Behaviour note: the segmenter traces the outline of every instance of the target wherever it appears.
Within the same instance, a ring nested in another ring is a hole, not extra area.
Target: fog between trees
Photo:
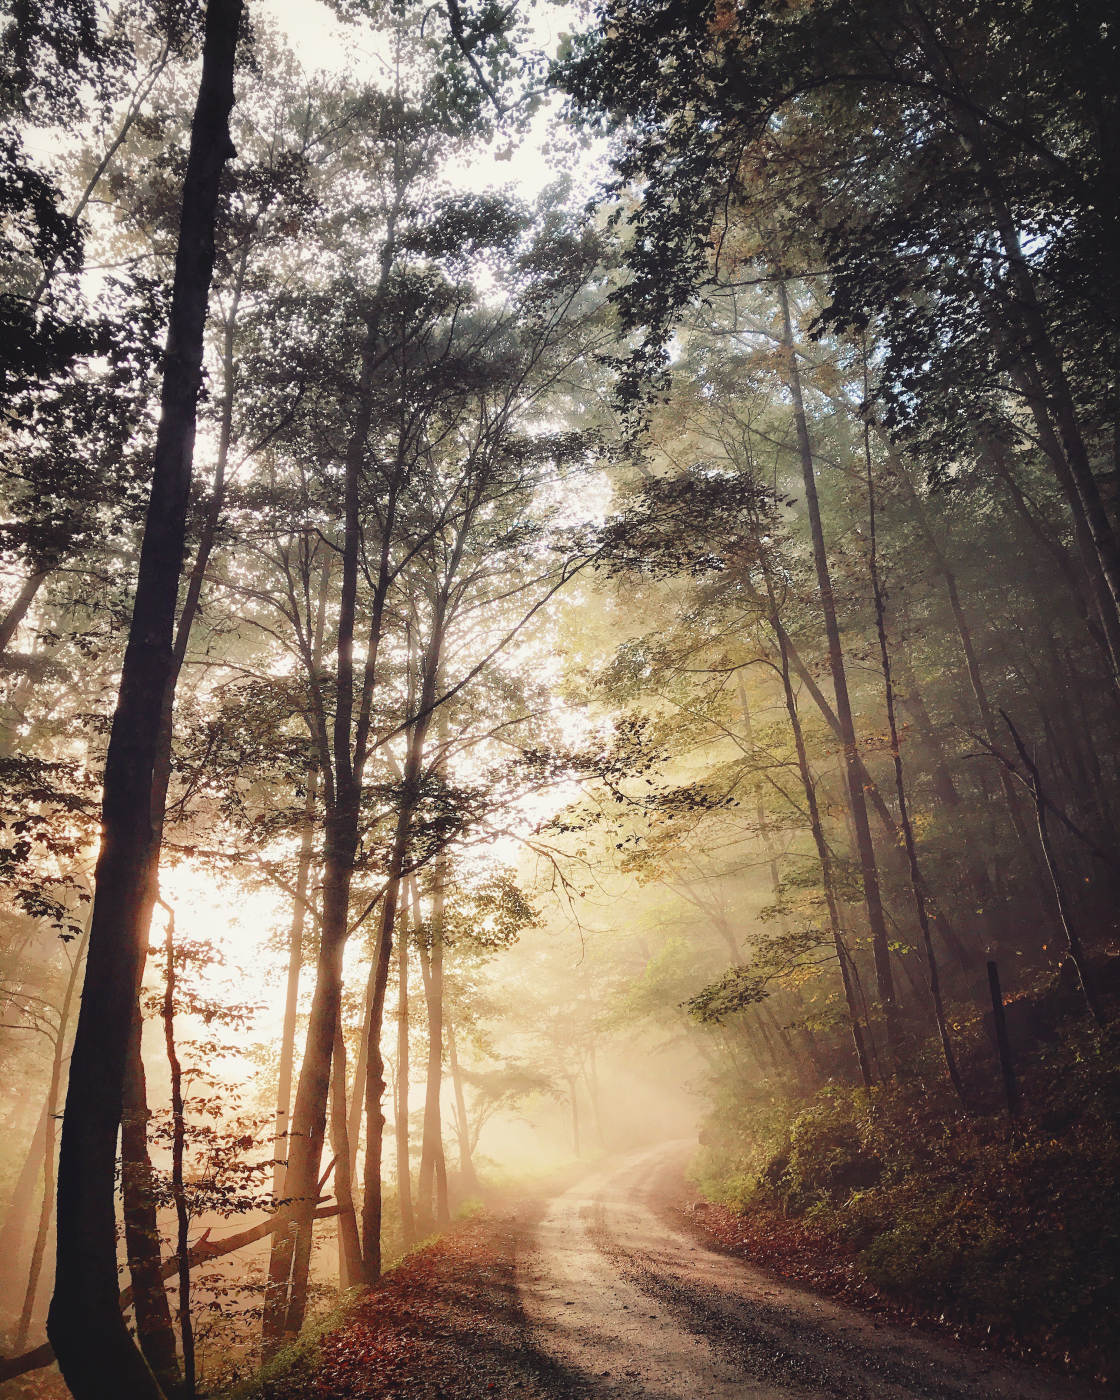
[[[955,1180],[951,1140],[994,1155],[1012,1123],[1026,1181],[1036,1147],[1096,1224],[1063,1216],[1074,1271],[1092,1274],[1096,1308],[1114,1294],[1115,1211],[1099,1188],[1117,1154],[1112,1103],[1120,638],[1116,241],[1118,156],[1114,24],[1105,6],[700,4],[661,0],[537,16],[531,7],[338,5],[341,60],[324,73],[304,63],[300,27],[231,0],[158,9],[90,3],[8,8],[2,92],[3,323],[0,950],[5,1378],[57,1359],[77,1398],[210,1393],[273,1354],[344,1289],[372,1284],[395,1257],[489,1187],[638,1144],[698,1134],[707,1189],[742,1206],[768,1183],[794,1212],[896,1181]],[[508,177],[528,160],[553,162],[556,177],[531,199]],[[815,1133],[846,1162],[824,1187],[806,1166]],[[884,1280],[918,1287],[870,1225]],[[923,1157],[892,1167],[889,1124]],[[1015,1248],[1043,1236],[1026,1206]],[[610,172],[582,175],[598,142]]]

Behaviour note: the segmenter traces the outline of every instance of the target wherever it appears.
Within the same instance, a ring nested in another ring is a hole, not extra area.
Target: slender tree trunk
[[[581,1126],[577,1091],[578,1083],[574,1075],[570,1074],[566,1076],[568,1086],[573,1150],[573,1155],[577,1158],[582,1157],[581,1132]]]
[[[873,1082],[871,1063],[859,1012],[854,964],[844,941],[832,870],[832,858],[825,836],[812,772],[809,763],[793,685],[785,630],[778,621],[777,605],[768,569],[766,583],[770,622],[778,642],[784,701],[794,740],[800,778],[805,796],[812,834],[818,857],[831,937],[837,957],[855,1054],[865,1088],[870,1089]]]
[[[1115,682],[1116,668],[1109,639],[1098,613],[1092,580],[1087,563],[1080,555],[1075,558],[1050,527],[1034,503],[1030,502],[1007,459],[1008,454],[1003,444],[985,436],[979,443],[985,460],[996,479],[1004,485],[1014,513],[1032,539],[1044,549],[1058,568],[1077,614],[1100,651],[1110,676]],[[1099,561],[1093,556],[1093,562],[1099,574]],[[1114,684],[1113,699],[1120,700]]]
[[[347,1128],[347,1113],[348,1103],[345,1042],[340,1018],[337,1026],[332,1064],[331,1116],[331,1149],[335,1159],[334,1174],[335,1196],[340,1208],[337,1220],[340,1288],[345,1291],[358,1285],[362,1278],[361,1250],[352,1188],[351,1159]]]
[[[443,948],[442,935],[446,874],[446,859],[442,855],[436,861],[430,928],[430,950],[419,944],[428,1022],[428,1040],[422,1145],[417,1194],[417,1223],[421,1233],[428,1233],[446,1212],[446,1199],[441,1210],[436,1184],[436,1163],[442,1151],[442,1117],[441,1104],[443,1036]]]
[[[17,595],[0,621],[0,655],[6,650],[20,624],[29,610],[42,585],[50,575],[51,569],[39,569],[31,573],[24,582]]]
[[[161,1388],[128,1333],[116,1300],[115,1160],[128,1046],[144,962],[144,939],[155,895],[152,876],[158,845],[152,825],[152,787],[160,720],[172,674],[174,622],[184,544],[205,321],[214,256],[214,231],[219,179],[232,150],[228,128],[242,0],[210,0],[206,14],[202,78],[191,130],[152,481],[131,624],[104,774],[102,837],[85,980],[69,1080],[59,1168],[56,1284],[47,1329],[74,1400],[160,1400]]]
[[[849,803],[862,876],[876,972],[877,989],[892,1054],[896,1054],[900,1038],[890,955],[890,942],[882,903],[876,859],[870,831],[843,654],[817,492],[815,469],[804,408],[787,291],[783,280],[776,282],[783,316],[783,340],[787,361],[787,385],[792,399],[804,488],[813,544],[814,561],[825,626],[831,674],[844,754]]]
[[[362,745],[353,732],[355,700],[354,641],[361,542],[360,481],[373,413],[372,378],[378,332],[375,318],[366,324],[354,423],[348,440],[345,465],[342,570],[336,655],[337,669],[330,769],[324,768],[326,817],[324,825],[322,914],[315,986],[291,1125],[285,1187],[291,1226],[273,1237],[262,1329],[262,1351],[268,1358],[286,1335],[297,1335],[304,1317],[321,1158],[325,1137],[331,1061],[341,1003],[343,954],[349,931],[350,890],[359,835],[362,777]],[[371,688],[380,618],[375,614],[366,666],[366,689]]]
[[[951,811],[960,806],[961,797],[946,759],[944,748],[934,726],[905,647],[900,645],[895,652],[893,669],[900,687],[895,690],[898,702],[910,715],[921,744],[928,756],[930,774],[937,802]]]
[[[446,1028],[449,1060],[455,1104],[456,1131],[459,1153],[459,1166],[462,1188],[466,1193],[478,1190],[479,1183],[473,1159],[462,1072],[459,1061],[453,1023],[447,1017]]]
[[[409,1120],[410,1056],[409,1038],[410,1020],[409,1011],[408,920],[407,891],[401,902],[400,934],[398,940],[397,1083],[397,1096],[395,1109],[397,1180],[403,1239],[406,1247],[416,1240],[416,1226],[412,1197]]]
[[[0,1299],[6,1312],[17,1308],[19,1297],[20,1266],[22,1261],[26,1228],[32,1218],[37,1184],[41,1178],[47,1128],[48,1106],[45,1102],[40,1114],[9,1201],[0,1233],[0,1257],[7,1262],[5,1270],[0,1275]]]
[[[1067,944],[1070,959],[1078,975],[1087,1008],[1098,1026],[1104,1026],[1104,1017],[1088,958],[1079,934],[1049,832],[1047,816],[1047,799],[1036,762],[1024,743],[1010,719],[1005,712],[1004,717],[1020,757],[1028,772],[1031,791],[1034,799],[1040,841],[1054,893],[1061,925]]]
[[[165,906],[167,913],[165,990],[163,1002],[163,1017],[166,1051],[170,1075],[172,1118],[172,1193],[177,1223],[178,1299],[183,1361],[183,1393],[187,1400],[192,1400],[196,1393],[195,1340],[191,1309],[189,1245],[189,1212],[185,1183],[186,1128],[181,1066],[176,1047],[174,1024],[176,980],[175,957],[175,919],[170,907]]]
[[[1013,1119],[1018,1115],[1019,1105],[1018,1084],[1007,1030],[1004,1003],[996,961],[987,961],[987,970],[990,996],[993,1013],[993,1023],[1006,1105],[1009,1117]]]
[[[597,1058],[593,1042],[589,1047],[584,1069],[584,1076],[592,1109],[598,1143],[601,1149],[605,1151],[608,1146],[602,1112],[600,1079],[597,1066]]]
[[[293,1075],[300,974],[302,969],[304,933],[308,905],[315,830],[315,814],[318,785],[318,768],[313,766],[308,772],[290,930],[288,940],[288,961],[282,1034],[278,1074],[277,1104],[274,1129],[275,1157],[273,1180],[273,1195],[278,1201],[284,1197],[289,1118]]]
[[[771,826],[762,797],[761,784],[757,790],[756,810],[755,814],[761,843],[768,862],[771,884],[775,907],[781,907],[781,885],[777,854],[771,834]],[[753,722],[743,674],[740,670],[736,675],[738,699],[743,720],[745,743],[753,749]],[[785,931],[786,921],[783,913],[778,925]]]
[[[365,1094],[366,1136],[363,1201],[362,1242],[366,1284],[373,1284],[380,1277],[382,1205],[381,1176],[384,1128],[382,1101],[386,1087],[381,1042],[384,1008],[401,880],[404,874],[412,819],[420,792],[425,745],[435,703],[448,598],[445,588],[437,599],[432,622],[432,630],[424,658],[417,716],[410,728],[401,786],[401,802],[391,851],[375,954],[375,975],[368,1030]],[[453,577],[458,558],[454,558],[448,576]]]
[[[278,1200],[283,1198],[286,1179],[292,1084],[293,1079],[300,976],[304,957],[304,931],[308,912],[314,851],[315,819],[320,787],[320,766],[323,756],[315,754],[308,766],[291,924],[289,934],[285,1004],[278,1074],[277,1107],[274,1133],[276,1160],[274,1168],[273,1195]],[[322,658],[330,575],[329,561],[320,572],[318,601],[309,659],[313,685],[317,680]],[[272,1275],[270,1258],[270,1287],[274,1294],[281,1280]]]
[[[370,1286],[380,1277],[382,1268],[381,1236],[382,1228],[382,1208],[381,1173],[384,1127],[382,1101],[386,1085],[384,1061],[380,1043],[387,981],[407,837],[407,818],[403,823],[405,835],[402,840],[403,807],[399,817],[389,882],[383,899],[372,970],[372,994],[366,1033],[367,1039],[364,1107],[366,1126],[363,1190],[362,1245],[364,1280]]]
[[[289,1228],[274,1234],[262,1336],[264,1355],[269,1357],[285,1336],[299,1333],[312,1247],[313,1220],[319,1193],[319,1176],[331,1083],[331,1062],[341,1003],[343,953],[347,928],[353,847],[350,843],[351,822],[336,812],[328,815],[324,848],[324,873],[321,928],[314,992],[290,1132],[285,1188]]]
[[[75,948],[59,1014],[59,1023],[53,1051],[47,1098],[42,1157],[43,1192],[23,1304],[16,1332],[15,1346],[21,1350],[26,1344],[35,1305],[54,1203],[55,1183],[56,1134],[55,1129],[72,1006],[88,938],[88,927]]]
[[[1069,509],[1079,559],[1084,569],[1107,646],[1107,656],[1113,675],[1114,686],[1120,686],[1120,616],[1096,546],[1083,502],[1064,450],[1051,422],[1046,396],[1037,368],[1028,356],[1023,356],[1009,368],[1011,380],[1022,396],[1033,418],[1042,450],[1052,467]]]
[[[948,1075],[960,1102],[965,1103],[965,1094],[950,1037],[944,1008],[939,971],[933,945],[929,917],[909,809],[897,722],[891,660],[886,628],[884,595],[878,565],[876,500],[869,425],[864,421],[864,437],[869,525],[869,571],[871,580],[890,741],[900,822],[910,877],[910,887],[925,954],[930,996]],[[865,399],[867,394],[865,363]]]

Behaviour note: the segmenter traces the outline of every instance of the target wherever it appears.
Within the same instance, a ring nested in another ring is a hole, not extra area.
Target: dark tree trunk
[[[150,810],[160,721],[173,671],[174,620],[184,545],[205,322],[214,255],[214,228],[220,177],[232,151],[228,126],[242,0],[210,0],[206,14],[202,77],[191,132],[150,495],[131,624],[105,768],[102,830],[86,975],[69,1081],[59,1169],[56,1285],[47,1330],[75,1400],[157,1400],[162,1390],[129,1334],[118,1305],[114,1196],[115,1159],[128,1047],[144,961],[145,938],[155,894],[152,876],[158,844]]]
[[[1045,391],[1039,380],[1037,368],[1024,358],[1010,368],[1011,379],[1022,395],[1032,415],[1043,452],[1050,462],[1069,507],[1079,558],[1085,571],[1106,644],[1106,653],[1112,674],[1114,689],[1120,685],[1120,615],[1096,546],[1083,501],[1064,451],[1050,419]]]
[[[139,1038],[143,1028],[138,1022],[136,1050],[130,1050],[125,1094],[126,1112],[131,1118],[121,1137],[122,1185],[126,1218],[131,1214],[138,1228],[126,1231],[129,1268],[134,1281],[136,1329],[140,1347],[165,1390],[181,1384],[170,1313],[160,1271],[161,1262],[154,1206],[141,1195],[151,1190],[152,1172],[147,1139],[148,1105]],[[201,534],[176,625],[171,667],[162,704],[152,784],[151,815],[153,834],[150,877],[153,889],[158,889],[158,868],[172,767],[174,705],[175,689],[187,652],[191,632],[199,607],[204,578],[213,550],[225,496],[226,474],[232,437],[234,390],[234,337],[238,307],[245,278],[249,245],[245,242],[233,290],[232,304],[225,319],[222,342],[224,390],[213,484]],[[150,925],[143,937],[150,944]]]
[[[358,1285],[362,1276],[361,1250],[352,1187],[351,1160],[347,1127],[347,1111],[348,1105],[345,1043],[341,1021],[337,1025],[332,1064],[331,1118],[331,1149],[334,1156],[334,1174],[335,1194],[340,1210],[337,1220],[340,1288],[343,1292]]]
[[[846,769],[848,797],[872,938],[878,997],[885,1020],[890,1051],[897,1053],[899,1030],[890,954],[890,942],[881,896],[878,871],[868,820],[865,789],[862,778],[838,622],[816,485],[815,467],[804,409],[787,292],[784,282],[779,279],[777,286],[782,311],[788,387],[792,398],[805,496],[813,543],[813,552],[828,648],[829,661]]]
[[[437,859],[432,905],[430,951],[421,944],[420,951],[428,1024],[428,1039],[422,1144],[417,1191],[417,1224],[421,1233],[427,1233],[437,1224],[445,1223],[447,1200],[440,1201],[436,1180],[436,1165],[442,1153],[442,1114],[441,1110],[443,1031],[443,953],[442,932],[444,893],[446,872],[444,859]]]
[[[873,596],[886,708],[899,814],[910,878],[910,887],[925,954],[930,996],[947,1072],[958,1098],[964,1104],[965,1094],[950,1037],[944,1008],[939,971],[931,934],[930,921],[909,808],[898,729],[890,651],[887,638],[884,594],[878,566],[876,501],[869,429],[865,421],[864,438],[869,524],[869,570]],[[866,368],[865,364],[865,397],[867,397]]]
[[[372,374],[377,332],[375,322],[369,321],[363,345],[355,419],[346,451],[341,592],[336,646],[337,678],[332,737],[322,736],[320,745],[330,744],[334,764],[325,771],[326,816],[324,826],[322,913],[315,985],[290,1132],[285,1187],[291,1226],[273,1237],[262,1330],[263,1353],[268,1358],[287,1334],[296,1335],[302,1325],[311,1255],[313,1223],[330,1090],[330,1068],[341,1004],[343,954],[349,930],[350,892],[358,834],[361,794],[361,759],[355,760],[352,729],[354,713],[354,646],[361,539],[360,480],[372,418]],[[372,641],[366,672],[373,670],[374,654]]]
[[[1096,988],[1091,967],[1075,921],[1050,834],[1047,815],[1049,804],[1035,759],[1027,748],[1009,717],[1005,712],[1003,717],[1011,733],[1013,741],[1029,776],[1030,789],[1033,796],[1040,841],[1056,902],[1060,925],[1066,940],[1070,960],[1077,972],[1088,1011],[1098,1026],[1104,1026],[1103,1011]]]
[[[416,1239],[416,1224],[413,1207],[410,1150],[409,1113],[410,1066],[409,1032],[410,1026],[409,1003],[408,935],[407,895],[402,904],[398,942],[397,1079],[397,1093],[395,1105],[397,1180],[403,1239],[407,1247]]]
[[[283,1023],[278,1074],[277,1103],[274,1128],[275,1154],[273,1193],[278,1200],[284,1196],[288,1139],[300,978],[303,962],[304,931],[308,907],[314,836],[314,821],[318,783],[318,770],[313,766],[308,773],[291,921],[288,940],[288,956]]]
[[[182,1381],[171,1311],[164,1285],[152,1166],[147,1137],[148,1108],[145,1071],[141,1051],[141,1013],[137,1006],[135,1028],[129,1047],[124,1089],[121,1140],[123,1217],[137,1335],[141,1350],[165,1391],[176,1392]]]
[[[386,1085],[381,1047],[381,1034],[397,907],[404,873],[414,810],[419,799],[425,747],[435,702],[448,600],[446,589],[437,599],[429,642],[425,654],[416,718],[408,732],[408,744],[401,784],[401,801],[390,856],[385,895],[383,899],[375,955],[373,993],[368,1027],[365,1090],[366,1144],[364,1164],[362,1241],[365,1281],[370,1285],[380,1278],[382,1205],[381,1177],[384,1125],[382,1101]]]
[[[784,628],[777,624],[777,609],[770,581],[767,577],[771,621],[778,641],[784,700],[794,739],[800,777],[809,815],[811,831],[817,852],[829,921],[829,930],[837,957],[854,1048],[863,1084],[869,1090],[873,1082],[871,1063],[859,1011],[854,965],[844,940],[832,871],[832,859],[824,833],[812,772],[810,768],[792,682]]]
[[[933,563],[944,582],[971,691],[989,744],[995,745],[997,740],[993,710],[981,670],[970,625],[961,602],[956,576],[942,549],[919,496],[903,463],[894,455],[892,462],[896,469],[895,477],[902,485],[917,522],[929,548]],[[1000,781],[1009,817],[1019,843],[1037,881],[1041,883],[1042,879],[1034,844],[1024,819],[1018,795],[1008,775],[1001,770]]]
[[[165,989],[162,1009],[165,1044],[170,1080],[172,1119],[172,1165],[171,1186],[176,1218],[176,1250],[180,1330],[183,1358],[183,1392],[186,1400],[193,1400],[196,1392],[195,1338],[191,1310],[189,1244],[189,1212],[185,1179],[186,1126],[181,1063],[177,1051],[174,1026],[176,981],[174,915],[167,908]]]
[[[993,1013],[993,1024],[1004,1092],[1009,1117],[1016,1118],[1019,1108],[1018,1087],[1007,1028],[1006,1019],[997,962],[988,960],[987,967],[989,989]]]
[[[17,1328],[15,1346],[21,1349],[26,1345],[36,1301],[54,1203],[56,1164],[56,1119],[63,1076],[71,1011],[88,938],[88,928],[76,946],[66,984],[53,1051],[46,1106],[45,1127],[41,1159],[43,1191],[24,1300]]]

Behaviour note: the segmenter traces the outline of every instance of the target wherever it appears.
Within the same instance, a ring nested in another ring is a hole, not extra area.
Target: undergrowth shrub
[[[1099,1375],[1120,1373],[1120,1343],[1113,1323],[1120,1300],[1120,1060],[1116,1038],[1074,1021],[1062,1026],[1061,1035],[1019,1064],[1025,1112],[1013,1127],[1000,1109],[994,1067],[988,1071],[996,1087],[973,1084],[973,1101],[989,1093],[979,1112],[964,1113],[932,1057],[925,1072],[872,1091],[829,1086],[814,1097],[725,1110],[706,1139],[696,1178],[710,1196],[742,1212],[761,1207],[812,1223],[814,1239],[830,1238],[881,1293],[933,1312],[983,1325],[1029,1349],[1060,1357],[1070,1351]],[[975,1075],[983,1071],[985,1045],[975,1040],[965,1047]]]

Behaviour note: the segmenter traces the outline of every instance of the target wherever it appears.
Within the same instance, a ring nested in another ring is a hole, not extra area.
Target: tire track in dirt
[[[689,1145],[679,1144],[643,1152],[594,1172],[552,1200],[537,1226],[535,1244],[520,1257],[516,1276],[533,1348],[554,1362],[559,1394],[601,1400],[886,1400],[1089,1400],[1102,1390],[900,1328],[786,1284],[671,1227],[663,1215]]]

